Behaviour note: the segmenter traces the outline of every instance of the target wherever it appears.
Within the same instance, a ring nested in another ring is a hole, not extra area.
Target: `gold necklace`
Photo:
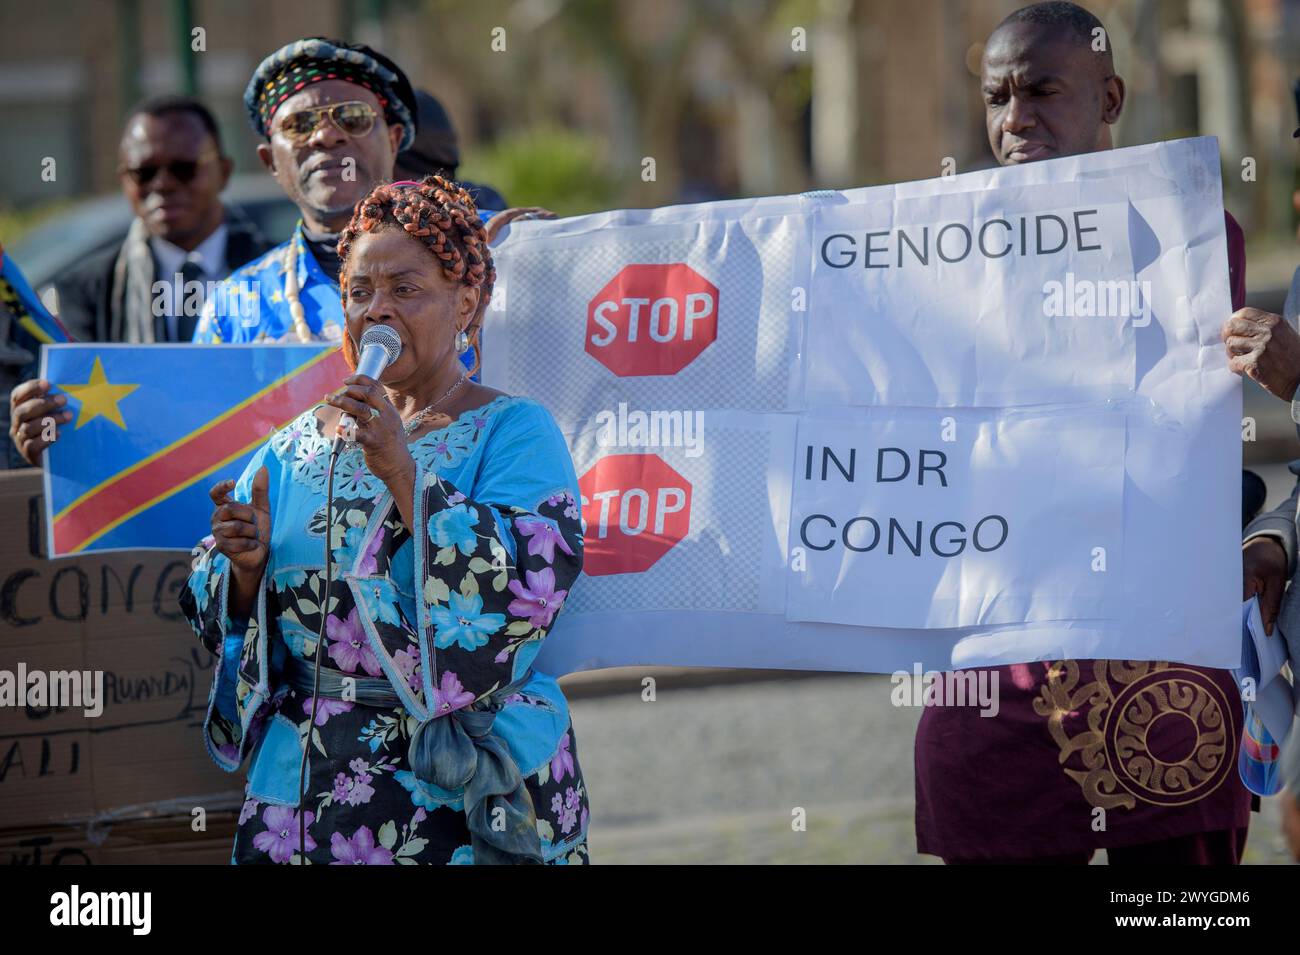
[[[441,404],[452,396],[468,379],[463,370],[457,380],[443,396],[414,415],[403,424],[404,432],[409,435],[413,434],[425,416],[434,410]]]
[[[298,252],[297,248],[298,234],[296,231],[285,252],[285,262],[286,270],[284,291],[295,333],[301,342],[310,343],[314,338],[305,320],[305,311],[300,299],[300,289],[298,275]]]

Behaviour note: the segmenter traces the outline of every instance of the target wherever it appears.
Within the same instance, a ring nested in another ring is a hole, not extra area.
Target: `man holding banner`
[[[1124,720],[1111,719],[1125,690],[1143,679],[1160,683],[1171,664],[1145,661],[1065,660],[998,667],[986,673],[1000,683],[1001,711],[990,718],[971,705],[926,706],[916,736],[916,826],[919,851],[940,856],[948,863],[1087,863],[1097,848],[1107,849],[1110,863],[1239,863],[1248,826],[1251,798],[1235,773],[1242,715],[1239,692],[1229,671],[1177,666],[1191,684],[1204,685],[1206,705],[1194,727],[1171,706],[1174,683],[1143,698],[1163,708],[1147,724],[1147,732],[1116,739]],[[1000,166],[1112,149],[1111,127],[1121,116],[1126,88],[1114,70],[1108,34],[1094,15],[1071,3],[1037,3],[1012,13],[992,32],[983,51],[982,80],[989,140]],[[1131,758],[1192,780],[1181,799],[1159,790],[1155,772],[1147,785],[1120,787],[1087,752],[1084,735],[1106,749],[1138,746]],[[1229,216],[1227,236],[1234,308],[1244,299],[1244,247],[1241,231]],[[1207,746],[1211,727],[1224,739]]]

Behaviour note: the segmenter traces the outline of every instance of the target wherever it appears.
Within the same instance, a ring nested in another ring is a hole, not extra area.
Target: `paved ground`
[[[580,756],[594,805],[590,845],[597,863],[937,863],[937,859],[916,854],[914,841],[912,743],[919,710],[891,706],[888,677],[876,675],[785,675],[754,682],[752,672],[675,670],[660,678],[656,702],[643,702],[639,675],[586,674],[563,681],[571,697]],[[1278,828],[1278,804],[1273,798],[1253,820],[1245,861],[1265,864],[1289,861]],[[1283,464],[1251,465],[1268,482],[1268,507],[1274,507],[1288,496],[1295,480]],[[792,831],[791,822],[795,807],[806,810],[807,830]]]
[[[626,689],[606,696],[578,696],[572,702],[579,755],[591,794],[593,817],[590,842],[594,862],[606,864],[661,863],[933,863],[939,861],[914,852],[912,742],[920,710],[891,706],[889,677],[874,675],[839,675],[679,688],[661,679],[654,702],[642,701],[639,681],[627,681]],[[1274,800],[1253,820],[1246,861],[1266,864],[1286,861]],[[794,832],[790,823],[796,806],[806,811],[807,831]]]

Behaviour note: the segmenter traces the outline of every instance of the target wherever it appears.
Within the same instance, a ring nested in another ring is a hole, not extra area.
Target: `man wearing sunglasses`
[[[197,282],[202,286],[225,278],[231,270],[265,252],[269,244],[248,218],[225,208],[220,199],[233,165],[223,153],[218,128],[209,110],[195,99],[163,96],[140,104],[127,118],[119,152],[119,179],[135,217],[123,244],[92,256],[55,282],[60,319],[77,340],[134,342],[189,341],[199,320],[195,303],[185,308],[185,295],[158,295],[154,283]]]
[[[397,153],[410,149],[415,139],[419,106],[411,85],[396,63],[367,46],[317,37],[296,41],[271,54],[258,67],[244,93],[244,104],[254,130],[268,141],[258,146],[259,157],[300,211],[302,218],[291,239],[234,273],[207,302],[193,341],[197,343],[216,343],[340,341],[344,329],[339,285],[338,233],[348,224],[354,207],[377,183],[393,179]],[[494,214],[479,210],[490,242],[505,235],[504,228],[515,219],[556,217],[544,208],[512,208]],[[461,356],[467,367],[473,367],[477,357],[472,347]]]
[[[261,62],[245,91],[244,101],[253,129],[267,140],[257,148],[259,158],[299,209],[302,218],[291,239],[232,275],[229,281],[247,293],[215,296],[207,303],[193,341],[211,343],[228,342],[340,340],[343,324],[338,283],[337,235],[349,222],[354,205],[380,181],[391,179],[395,155],[414,141],[416,102],[411,85],[395,63],[367,46],[316,37],[290,43]]]

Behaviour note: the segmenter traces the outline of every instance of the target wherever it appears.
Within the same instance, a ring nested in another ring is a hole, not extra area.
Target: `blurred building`
[[[616,204],[641,206],[741,194],[756,195],[937,176],[946,157],[961,171],[990,164],[976,74],[982,40],[1001,17],[1022,4],[1009,0],[763,0],[717,3],[568,0],[221,0],[0,0],[0,205],[27,206],[55,198],[113,190],[120,119],[141,96],[196,88],[214,109],[240,169],[258,168],[239,98],[257,60],[285,41],[311,34],[344,35],[376,44],[443,99],[471,150],[538,128],[577,130],[593,143]],[[1206,132],[1220,136],[1230,205],[1251,232],[1289,233],[1296,150],[1290,80],[1300,74],[1300,0],[1100,0],[1089,5],[1111,29],[1117,63],[1131,93],[1118,136],[1121,145]],[[1241,182],[1241,161],[1253,158],[1257,183]],[[55,182],[41,180],[44,158],[58,161]],[[647,157],[656,160],[653,182],[642,176]],[[202,29],[203,51],[192,52],[195,28]],[[512,183],[495,182],[513,198]]]

